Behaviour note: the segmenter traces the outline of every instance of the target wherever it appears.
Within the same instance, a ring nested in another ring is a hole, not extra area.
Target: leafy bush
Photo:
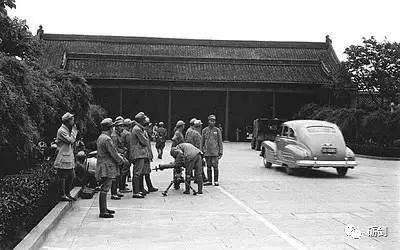
[[[365,139],[374,144],[381,145],[385,145],[390,144],[390,139],[392,136],[389,129],[389,120],[391,115],[388,111],[382,110],[378,110],[371,112],[364,116],[361,123],[362,127],[363,134]]]
[[[6,176],[0,180],[0,249],[12,249],[51,209],[57,202],[57,198],[55,178],[55,171],[51,163],[45,163],[38,167],[21,171],[16,175]]]
[[[342,108],[338,109],[334,109],[333,117],[328,120],[338,125],[347,141],[357,141],[360,137],[360,122],[365,112],[363,110],[350,108]]]
[[[368,144],[359,144],[351,143],[347,145],[349,147],[357,154],[374,156],[389,157],[400,157],[400,147],[384,147],[376,145]]]
[[[400,140],[400,109],[391,114],[389,111],[380,109],[371,111],[357,108],[341,108],[319,107],[315,104],[307,104],[300,109],[297,115],[294,116],[294,119],[306,119],[325,120],[337,124],[341,130],[347,142],[350,143],[355,144],[358,150],[366,154],[370,151],[372,155],[390,155],[394,156],[398,152],[394,145],[398,145]],[[384,153],[385,150],[392,153]]]
[[[393,114],[391,114],[389,121],[389,127],[390,135],[396,140],[400,141],[400,110],[398,107]]]
[[[86,126],[86,133],[85,141],[87,142],[91,142],[97,140],[98,137],[101,132],[100,128],[98,126],[103,119],[106,118],[107,114],[106,110],[100,106],[98,105],[90,104],[89,107],[88,114],[88,118]]]
[[[41,139],[49,141],[54,137],[61,122],[60,116],[68,111],[73,112],[76,116],[78,124],[84,128],[89,119],[87,114],[92,96],[91,89],[83,78],[74,73],[61,70],[52,70],[48,72],[46,70],[27,64],[25,61],[0,53],[0,137],[0,146],[5,146],[14,150],[16,153],[16,159],[25,159],[29,157],[30,149]],[[6,166],[13,166],[11,162]]]
[[[295,115],[293,118],[294,119],[311,119],[311,117],[313,117],[315,112],[321,107],[314,103],[310,103],[301,107],[299,111]]]

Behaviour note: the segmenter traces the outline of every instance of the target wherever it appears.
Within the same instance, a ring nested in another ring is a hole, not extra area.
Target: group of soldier
[[[171,154],[177,162],[183,161],[185,166],[185,194],[190,194],[190,182],[194,172],[195,181],[198,186],[198,194],[202,194],[202,186],[212,185],[214,180],[214,186],[219,186],[218,177],[219,179],[219,174],[218,163],[223,154],[222,134],[220,129],[215,126],[216,119],[215,115],[210,115],[208,118],[208,126],[202,129],[202,121],[195,118],[190,120],[190,126],[187,130],[184,137],[183,132],[185,128],[185,123],[182,121],[178,121],[174,130],[175,131],[172,140]],[[205,159],[207,170],[207,176],[205,176],[203,169],[203,159]]]
[[[153,186],[150,176],[150,163],[153,159],[151,144],[150,120],[143,112],[139,112],[133,120],[119,116],[114,121],[110,118],[106,118],[100,122],[101,133],[97,140],[97,161],[96,166],[100,180],[99,209],[101,218],[113,218],[114,211],[107,208],[107,193],[111,188],[111,199],[118,200],[123,197],[123,193],[132,192],[132,197],[142,199],[149,193],[159,191]],[[201,130],[202,122],[194,118],[190,122],[190,126],[184,135],[185,124],[182,120],[177,122],[174,132],[170,154],[174,157],[176,162],[184,163],[186,184],[184,193],[189,194],[190,181],[193,177],[198,185],[198,193],[202,194],[203,185],[213,185],[218,186],[218,162],[223,153],[221,130],[215,126],[216,115],[209,115],[208,120],[209,126]],[[61,200],[66,201],[76,200],[70,194],[75,167],[73,148],[78,132],[74,120],[74,115],[67,113],[62,116],[62,124],[57,133],[58,153],[54,165],[57,170],[57,175],[59,180]],[[158,158],[162,158],[168,131],[164,127],[164,123],[160,122],[155,130],[155,136]],[[131,166],[133,166],[132,183],[132,190],[128,189],[126,184],[130,171]],[[203,158],[207,165],[207,178],[205,175],[203,169]],[[147,191],[144,187],[145,180],[147,185]],[[212,174],[214,169],[214,179]]]

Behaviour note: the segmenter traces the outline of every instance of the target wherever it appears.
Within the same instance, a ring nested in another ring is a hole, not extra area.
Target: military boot
[[[207,182],[204,183],[204,186],[207,186],[212,185],[212,170],[211,166],[209,169],[207,166],[207,180],[208,178]]]
[[[134,176],[132,179],[133,194],[132,198],[144,198],[144,196],[139,192],[140,188],[139,180],[139,176]]]
[[[185,184],[185,191],[182,193],[186,194],[190,194],[190,189],[191,177],[189,174],[187,177],[186,175]]]
[[[149,192],[154,192],[158,191],[158,189],[153,187],[150,176],[150,174],[146,174],[145,177],[145,179],[148,189]]]
[[[202,171],[202,177],[203,183],[207,182],[208,180],[204,172],[204,171],[203,167],[201,171]]]
[[[214,168],[214,184],[215,186],[219,186],[218,177],[219,179],[219,169],[218,168]]]
[[[202,178],[200,177],[197,184],[198,186],[198,192],[196,193],[200,194],[203,194],[202,189],[203,191],[203,185]]]
[[[107,197],[107,193],[103,192],[100,192],[99,197],[99,206],[100,212],[99,217],[102,218],[113,218],[114,216],[112,214],[108,213],[106,197]]]
[[[146,196],[149,192],[144,188],[144,175],[140,175],[139,180],[139,191],[142,195]]]

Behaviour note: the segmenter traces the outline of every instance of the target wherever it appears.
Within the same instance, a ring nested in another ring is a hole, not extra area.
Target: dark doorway
[[[123,116],[130,117],[132,120],[136,114],[141,111],[145,113],[150,118],[152,123],[163,121],[167,125],[168,119],[168,91],[164,90],[148,90],[138,89],[140,90],[132,89],[125,89],[123,92]]]
[[[315,98],[316,97],[311,94],[293,93],[277,93],[276,96],[276,114],[279,119],[283,119],[288,120],[293,119],[294,115],[299,111],[302,106],[308,103],[314,102],[318,102],[319,97]]]
[[[247,131],[252,128],[253,122],[256,118],[264,117],[271,118],[273,111],[272,107],[273,99],[271,92],[231,92],[230,104],[229,111],[229,140],[236,141],[236,130],[240,129],[239,138],[241,142],[245,139]]]
[[[93,88],[92,90],[93,92],[95,103],[98,104],[104,108],[107,112],[109,117],[115,118],[119,114],[120,98],[120,90],[115,88]]]
[[[220,122],[224,128],[225,110],[225,92],[207,91],[182,91],[174,90],[172,93],[172,129],[178,120],[182,120],[188,124],[191,118],[196,118],[202,120],[205,127],[207,124],[207,117],[211,114],[215,114],[217,118],[217,126]]]

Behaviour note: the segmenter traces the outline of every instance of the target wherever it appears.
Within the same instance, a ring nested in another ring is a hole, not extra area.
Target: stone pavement
[[[400,202],[399,189],[400,161],[382,161],[358,158],[360,167],[349,171],[345,178],[338,178],[334,169],[306,171],[302,171],[296,176],[289,176],[280,168],[265,169],[257,152],[250,150],[248,143],[226,143],[224,156],[220,163],[221,169],[220,187],[206,187],[203,195],[194,196],[183,195],[181,191],[170,190],[168,197],[162,197],[160,192],[149,194],[144,200],[132,199],[128,193],[121,201],[109,200],[109,207],[118,211],[114,219],[98,219],[98,203],[97,196],[90,200],[79,200],[49,235],[41,249],[298,249],[400,249]],[[353,224],[366,235],[370,226],[388,226],[388,237],[371,238],[364,234],[359,240],[345,235],[344,230],[346,224]],[[171,179],[171,170],[167,170],[160,172],[151,172],[154,184],[163,190]],[[168,162],[172,160],[166,152],[167,159],[157,160],[152,165]]]

